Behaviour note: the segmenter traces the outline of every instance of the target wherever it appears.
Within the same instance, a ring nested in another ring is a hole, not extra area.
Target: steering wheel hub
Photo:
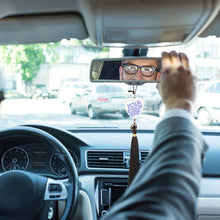
[[[34,212],[38,211],[41,205],[44,198],[44,192],[47,181],[47,179],[39,175],[23,171],[8,171],[10,172],[3,173],[0,177],[0,184],[1,182],[0,193],[1,197],[0,202],[0,212],[8,215],[9,212],[13,216],[21,216],[25,213],[26,216],[33,216]]]

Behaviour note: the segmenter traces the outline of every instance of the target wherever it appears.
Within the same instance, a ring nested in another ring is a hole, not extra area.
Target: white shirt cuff
[[[173,109],[167,110],[162,118],[162,120],[160,121],[173,117],[183,117],[192,121],[193,123],[193,117],[191,113],[190,114],[187,110],[175,108]]]

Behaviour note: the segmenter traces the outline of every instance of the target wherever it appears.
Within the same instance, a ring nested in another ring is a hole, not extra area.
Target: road
[[[91,119],[85,114],[70,115],[69,107],[60,102],[60,100],[56,99],[46,99],[48,100],[40,99],[5,99],[0,107],[0,128],[4,128],[24,124],[41,124],[63,128],[70,129],[81,127],[84,128],[91,127],[98,128],[96,127],[114,128],[118,128],[129,129],[133,121],[132,118],[124,119],[121,114],[108,114],[100,116],[100,118],[96,119]],[[139,129],[154,129],[159,122],[160,118],[156,116],[145,114],[143,114],[138,117],[136,121]],[[205,130],[219,131],[220,127],[220,123],[209,126],[201,126],[196,119],[195,124],[202,130],[207,131]]]
[[[87,115],[83,114],[71,115],[68,107],[62,103],[57,99],[46,99],[48,100],[40,99],[6,99],[2,104],[0,111],[0,128],[10,127],[12,126],[24,124],[43,124],[52,126],[56,126],[65,128],[86,127],[103,127],[124,128],[128,129],[133,122],[131,118],[124,119],[121,114],[109,114],[103,115],[98,119],[89,119]],[[159,118],[155,116],[143,114],[137,119],[138,129],[154,129],[159,120]]]

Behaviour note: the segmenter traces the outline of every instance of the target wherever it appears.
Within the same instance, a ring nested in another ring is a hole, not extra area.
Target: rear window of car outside
[[[99,93],[110,93],[123,92],[123,89],[121,87],[117,86],[113,86],[109,85],[110,86],[104,85],[100,86],[99,85],[96,89],[96,92]]]

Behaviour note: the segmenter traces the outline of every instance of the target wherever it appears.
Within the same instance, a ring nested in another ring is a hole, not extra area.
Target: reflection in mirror
[[[113,59],[97,59],[92,61],[90,77],[91,81],[95,82],[99,81],[108,82],[116,82],[116,81],[129,83],[130,82],[139,82],[141,81],[142,83],[149,82],[157,82],[160,78],[161,58],[143,58],[137,57],[129,58],[125,57],[127,58]]]

